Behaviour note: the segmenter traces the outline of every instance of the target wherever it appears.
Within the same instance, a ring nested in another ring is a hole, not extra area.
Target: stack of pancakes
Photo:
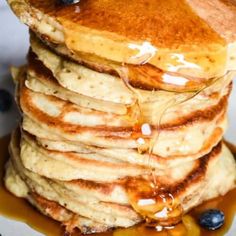
[[[5,181],[7,189],[17,196],[26,198],[43,213],[63,223],[68,231],[78,228],[84,233],[103,232],[115,227],[129,227],[146,220],[149,225],[171,226],[180,222],[183,214],[204,201],[224,194],[235,186],[236,176],[235,159],[221,140],[227,125],[227,106],[236,67],[236,28],[233,20],[236,16],[236,7],[232,1],[211,0],[206,2],[197,0],[165,1],[138,0],[126,2],[119,0],[82,0],[78,3],[70,5],[62,5],[59,1],[7,0],[18,17],[30,27],[30,47],[27,65],[11,72],[17,84],[16,97],[23,116],[19,129],[13,133],[10,145],[11,157],[7,165]]]

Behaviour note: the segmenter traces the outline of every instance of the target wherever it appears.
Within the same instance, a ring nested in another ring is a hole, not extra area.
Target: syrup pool
[[[183,223],[179,224],[173,228],[168,228],[158,232],[159,228],[156,230],[148,228],[143,225],[142,224],[128,229],[119,229],[111,232],[100,234],[96,234],[93,236],[147,236],[145,235],[154,236],[214,236],[224,236],[230,228],[235,217],[236,209],[236,188],[224,196],[214,199],[203,204],[196,208],[189,214],[183,217]],[[9,156],[8,153],[8,144],[11,137],[7,136],[0,139],[0,189],[0,197],[1,201],[0,208],[0,215],[19,221],[24,222],[36,230],[47,236],[64,236],[64,230],[59,223],[43,215],[34,209],[28,202],[23,199],[18,198],[9,193],[5,188],[3,182],[4,166]],[[197,225],[196,220],[199,214],[203,211],[210,208],[217,208],[221,210],[225,213],[225,224],[219,230],[210,232],[202,229]],[[72,236],[79,236],[80,232],[75,232]]]

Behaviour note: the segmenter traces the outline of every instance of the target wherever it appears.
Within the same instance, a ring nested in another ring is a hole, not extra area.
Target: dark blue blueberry
[[[199,218],[199,224],[204,228],[208,230],[215,230],[220,228],[224,223],[225,217],[223,212],[217,209],[211,209],[202,213]]]
[[[65,5],[69,5],[74,4],[80,2],[80,0],[59,0],[60,3]]]
[[[4,112],[9,110],[12,104],[12,99],[11,94],[7,91],[3,89],[0,89],[0,112]]]

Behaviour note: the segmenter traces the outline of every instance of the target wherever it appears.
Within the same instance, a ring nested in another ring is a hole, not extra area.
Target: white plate
[[[23,64],[25,60],[25,56],[27,52],[28,46],[28,30],[24,25],[20,24],[18,20],[9,9],[5,2],[0,1],[0,6],[0,88],[5,88],[12,92],[13,92],[13,85],[10,78],[9,71],[9,66]],[[38,236],[42,234],[36,232],[29,227],[25,224],[11,220],[5,218],[0,216],[0,235],[5,236]],[[18,116],[16,111],[16,107],[12,107],[10,111],[5,114],[0,114],[0,137],[5,135],[9,133],[16,125],[18,121]],[[236,122],[235,118],[236,110],[236,88],[235,88],[231,97],[230,102],[229,114],[230,122],[230,126],[227,133],[226,138],[232,142],[236,142]],[[236,231],[236,219],[234,219],[234,223],[232,229],[228,232],[227,236],[234,236]],[[1,205],[1,198],[0,203]]]

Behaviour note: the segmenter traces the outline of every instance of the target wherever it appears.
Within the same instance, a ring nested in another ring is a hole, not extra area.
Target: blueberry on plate
[[[204,228],[208,230],[215,230],[220,228],[224,223],[225,217],[223,212],[217,209],[209,209],[201,214],[199,218],[199,224]]]
[[[0,89],[0,112],[5,112],[9,110],[12,104],[12,99],[11,94],[7,91],[3,89]]]
[[[69,5],[74,4],[80,2],[80,0],[59,0],[60,3],[65,5]]]

